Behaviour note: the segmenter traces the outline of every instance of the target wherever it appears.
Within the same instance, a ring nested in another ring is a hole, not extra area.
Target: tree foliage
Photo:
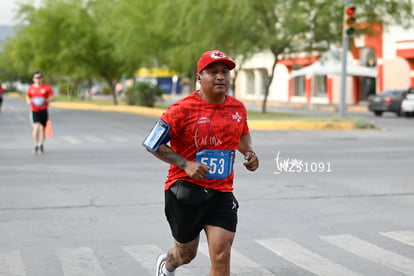
[[[56,77],[75,80],[96,79],[105,81],[113,90],[115,82],[125,75],[132,76],[140,66],[159,67],[166,66],[194,79],[196,63],[201,53],[213,49],[222,50],[239,61],[239,65],[243,68],[243,61],[258,51],[267,51],[273,54],[273,67],[268,72],[267,90],[263,102],[262,111],[266,112],[266,103],[270,85],[273,79],[276,63],[281,57],[300,51],[318,50],[323,52],[333,43],[339,44],[341,40],[342,21],[344,1],[312,0],[257,0],[207,0],[203,1],[187,0],[43,0],[38,8],[30,4],[22,4],[20,8],[20,20],[15,35],[6,42],[0,55],[0,60],[8,63],[7,70],[0,68],[0,72],[10,75],[11,71],[21,78],[35,70],[43,70]],[[353,0],[352,4],[357,7],[358,21],[393,23],[406,27],[413,26],[413,5],[411,0]],[[115,104],[117,98],[113,92]],[[361,28],[361,32],[369,31]]]
[[[115,104],[118,103],[114,91],[115,80],[119,79],[122,73],[123,59],[114,54],[115,46],[104,20],[100,17],[105,9],[110,5],[109,1],[95,1],[87,2],[79,0],[45,0],[38,9],[26,3],[20,7],[20,16],[21,22],[16,31],[16,35],[6,43],[5,50],[13,58],[13,68],[17,71],[27,75],[36,70],[48,71],[50,75],[69,78],[77,80],[96,78],[102,79],[111,88]]]
[[[268,74],[268,79],[261,112],[266,113],[266,104],[270,86],[274,78],[275,68],[279,58],[286,56],[290,53],[313,50],[326,51],[331,43],[339,44],[342,36],[343,1],[329,1],[317,0],[299,1],[265,0],[258,1],[240,0],[233,7],[232,13],[237,13],[239,18],[243,20],[240,31],[248,39],[253,39],[245,43],[254,51],[270,51],[274,59],[272,68]],[[409,0],[372,0],[368,1],[356,0],[352,4],[357,7],[357,12],[360,22],[381,22],[385,24],[394,23],[400,24],[404,22],[405,28],[413,25],[413,3]],[[369,32],[369,29],[364,29],[363,32]]]

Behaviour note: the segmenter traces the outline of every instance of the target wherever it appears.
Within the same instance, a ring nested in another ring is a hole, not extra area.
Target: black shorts
[[[170,226],[174,239],[181,243],[187,243],[195,239],[203,229],[205,225],[217,226],[232,232],[236,232],[237,220],[237,213],[239,205],[232,192],[216,192],[214,196],[207,201],[199,205],[186,205],[177,200],[174,194],[168,189],[165,193],[165,214]]]
[[[48,113],[47,109],[43,109],[45,110],[33,111],[32,112],[33,123],[39,123],[45,127],[48,119]]]

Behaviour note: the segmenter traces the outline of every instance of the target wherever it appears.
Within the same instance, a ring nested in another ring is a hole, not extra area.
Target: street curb
[[[264,120],[249,120],[249,128],[255,130],[350,130],[357,129],[354,123],[350,122],[314,122],[292,121],[286,121]]]
[[[112,105],[99,105],[87,103],[82,103],[60,102],[52,102],[50,105],[53,107],[66,109],[79,110],[88,110],[109,111],[125,113],[143,115],[150,117],[158,118],[163,114],[164,110],[160,109],[146,107],[138,106],[124,106],[116,105],[118,106]]]
[[[329,104],[321,104],[311,103],[313,104],[305,103],[294,103],[274,102],[270,102],[269,101],[268,106],[279,107],[286,107],[290,108],[294,110],[310,110],[319,111],[336,112],[340,111],[337,105]],[[346,111],[349,112],[366,112],[368,111],[368,107],[364,105],[347,105],[346,107]],[[245,100],[244,103],[248,103],[260,106],[262,105],[262,101],[252,100]]]
[[[249,120],[248,122],[250,130],[351,130],[358,129],[354,123],[350,122],[314,122],[292,121],[261,120]],[[163,114],[164,110],[162,109],[153,108],[138,106],[129,106],[99,105],[87,103],[57,102],[52,102],[51,107],[76,110],[90,110],[109,111],[125,113],[142,115],[155,118],[159,118]]]

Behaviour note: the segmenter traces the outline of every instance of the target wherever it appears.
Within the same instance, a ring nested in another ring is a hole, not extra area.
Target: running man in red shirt
[[[165,187],[165,214],[171,229],[175,246],[157,259],[157,276],[173,275],[176,268],[193,260],[197,252],[200,232],[204,230],[207,237],[211,263],[210,276],[218,275],[223,276],[230,275],[230,253],[236,230],[238,203],[233,194],[233,165],[236,149],[244,156],[244,166],[251,171],[255,171],[259,165],[259,161],[253,149],[246,118],[246,110],[244,104],[227,94],[230,83],[230,71],[237,65],[228,57],[217,49],[203,54],[198,62],[197,79],[200,85],[200,89],[169,107],[156,124],[142,144],[154,155],[171,165]]]
[[[28,91],[26,95],[26,101],[31,107],[33,123],[33,134],[34,143],[35,147],[33,153],[43,153],[44,151],[45,131],[46,123],[48,119],[48,110],[47,110],[49,102],[53,101],[54,97],[52,88],[44,82],[43,76],[42,72],[37,71],[33,75],[33,84],[29,85]]]
[[[4,90],[2,85],[0,82],[0,113],[1,111],[3,99]]]

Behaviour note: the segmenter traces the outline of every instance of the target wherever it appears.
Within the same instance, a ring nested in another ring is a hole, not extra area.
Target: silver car
[[[401,114],[401,104],[407,90],[387,90],[379,94],[370,96],[368,99],[368,109],[373,112],[377,116],[381,116],[385,112],[391,112],[396,113],[399,117]]]
[[[404,98],[401,105],[401,110],[403,114],[407,116],[412,115],[414,115],[414,87],[413,87],[409,89],[408,89],[407,93]]]

